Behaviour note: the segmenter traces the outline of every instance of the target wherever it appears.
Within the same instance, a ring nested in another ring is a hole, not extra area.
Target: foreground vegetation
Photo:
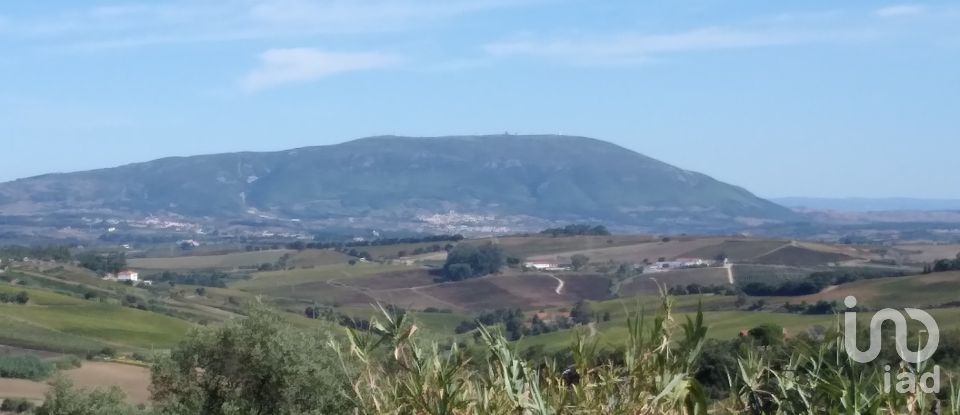
[[[221,327],[198,329],[153,367],[153,414],[313,414],[336,413],[373,414],[787,414],[960,414],[960,394],[945,377],[942,394],[884,391],[881,366],[856,364],[847,356],[837,331],[787,340],[778,326],[755,327],[734,349],[707,340],[708,329],[701,311],[680,320],[673,313],[673,300],[665,295],[652,315],[637,309],[625,322],[626,343],[621,349],[604,349],[586,332],[579,333],[566,357],[524,359],[501,334],[480,326],[476,344],[443,344],[419,339],[417,323],[401,310],[381,308],[367,330],[348,329],[345,336],[330,336],[329,330],[309,334],[288,325],[280,316],[261,307],[251,311],[249,318],[233,321]],[[131,414],[143,411],[126,405],[118,391],[80,391],[58,382],[35,413],[52,415]],[[930,368],[894,364],[894,374],[926,371]],[[720,378],[726,387],[714,388]]]

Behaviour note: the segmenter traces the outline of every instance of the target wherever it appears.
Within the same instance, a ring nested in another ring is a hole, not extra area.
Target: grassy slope
[[[763,298],[768,304],[797,303],[804,301],[811,303],[820,300],[836,301],[840,302],[848,295],[857,296],[860,305],[876,309],[887,307],[901,309],[907,307],[921,308],[933,315],[942,330],[960,329],[960,307],[933,308],[949,302],[960,301],[960,272],[950,272],[904,277],[895,277],[856,281],[814,295],[802,297],[773,297]],[[716,338],[732,338],[741,331],[762,324],[770,323],[782,326],[790,333],[798,333],[809,329],[816,325],[828,327],[836,323],[836,315],[804,315],[765,311],[731,311],[735,296],[683,296],[675,298],[675,320],[680,323],[696,309],[698,302],[702,302],[706,320],[710,328],[709,336]],[[656,309],[659,300],[653,296],[645,295],[629,299],[615,300],[592,303],[592,308],[596,313],[611,312],[611,321],[602,323],[596,326],[602,343],[610,345],[621,344],[625,335],[624,322],[627,310],[646,309],[650,315]],[[542,346],[548,350],[558,350],[566,348],[576,331],[567,330],[526,338],[519,343],[520,347]],[[864,325],[872,313],[865,312],[859,316]],[[752,298],[750,302],[761,298]]]
[[[876,308],[883,307],[901,307],[927,308],[944,305],[944,303],[960,301],[960,271],[903,277],[896,277],[866,280],[862,280],[840,286],[814,295],[790,299],[794,303],[801,301],[814,302],[818,300],[842,301],[847,295],[852,295],[857,298],[860,305]]]
[[[312,268],[253,273],[250,280],[238,281],[230,285],[233,288],[253,292],[280,287],[291,287],[308,283],[325,282],[332,280],[346,279],[380,273],[410,269],[406,266],[383,265],[375,263],[358,263],[354,265],[342,264],[323,265]]]
[[[106,343],[121,348],[146,349],[171,347],[191,326],[189,322],[158,314],[129,308],[118,305],[84,300],[43,290],[0,284],[0,292],[15,293],[25,290],[30,296],[30,303],[26,305],[4,304],[0,306],[0,324],[10,328],[29,328],[25,330],[0,330],[0,343],[52,350],[76,351],[93,350]]]
[[[288,262],[289,266],[300,267],[312,267],[346,263],[353,258],[347,255],[331,250],[325,249],[321,250],[313,249],[309,249],[293,253]]]

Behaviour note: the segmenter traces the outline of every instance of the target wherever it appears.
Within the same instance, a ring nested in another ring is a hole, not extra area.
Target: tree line
[[[942,259],[935,261],[932,265],[930,264],[925,265],[924,268],[923,273],[926,274],[937,272],[960,271],[960,252],[955,259]]]
[[[611,234],[604,225],[599,225],[571,224],[561,227],[553,228],[549,228],[542,231],[539,233],[554,236],[582,236],[586,235],[599,236],[607,236]]]
[[[79,265],[83,267],[101,274],[105,274],[110,273],[114,274],[126,268],[127,266],[126,255],[122,252],[84,252],[76,256]]]
[[[0,259],[13,260],[21,260],[24,258],[61,262],[69,262],[72,257],[69,247],[61,245],[32,246],[9,245],[0,247]]]
[[[152,274],[148,277],[157,282],[165,282],[172,285],[179,284],[219,288],[226,288],[226,282],[230,279],[230,275],[221,271],[200,271],[181,273],[182,272],[165,271],[156,274]]]
[[[323,241],[306,242],[302,241],[297,241],[286,244],[286,248],[295,250],[314,249],[351,248],[361,247],[380,246],[403,244],[408,244],[434,242],[458,242],[464,239],[464,236],[460,234],[452,235],[431,235],[420,237],[386,238],[358,241],[341,241],[337,242]]]
[[[798,296],[814,294],[818,293],[829,286],[842,284],[864,279],[870,279],[892,277],[900,277],[908,275],[901,271],[894,271],[878,269],[861,269],[835,270],[814,272],[800,280],[788,280],[776,284],[765,282],[750,282],[740,285],[739,289],[744,293],[751,296]]]

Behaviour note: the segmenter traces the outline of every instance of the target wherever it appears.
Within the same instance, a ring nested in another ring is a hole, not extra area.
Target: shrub
[[[140,362],[151,362],[153,358],[149,355],[142,353],[138,352],[134,352],[130,357],[134,360]]]
[[[29,301],[29,293],[22,291],[16,294],[12,294],[0,292],[0,303],[12,303],[22,305],[26,305]]]
[[[9,398],[4,400],[0,404],[0,411],[15,413],[25,413],[33,410],[35,406],[32,402],[24,398]]]
[[[117,356],[117,352],[116,349],[109,347],[105,347],[97,354],[100,356],[109,358],[113,358]]]
[[[20,305],[26,304],[29,302],[29,298],[30,298],[28,293],[24,291],[22,291],[15,295],[14,300],[17,304],[22,304]]]
[[[498,272],[505,263],[505,258],[500,248],[492,243],[488,243],[480,246],[468,245],[458,245],[449,252],[446,262],[443,268],[443,275],[445,280],[452,281],[457,281],[468,278],[481,276]]]
[[[765,324],[753,328],[748,331],[748,335],[759,342],[760,345],[767,346],[777,345],[782,343],[784,338],[784,329],[780,326],[773,324]]]
[[[55,368],[54,364],[44,361],[33,355],[10,355],[6,356],[0,356],[0,378],[12,378],[36,380],[41,380],[47,378],[54,372]]]
[[[61,358],[57,359],[52,362],[55,366],[57,370],[67,370],[79,368],[82,366],[82,360],[77,356],[72,355],[68,355]]]

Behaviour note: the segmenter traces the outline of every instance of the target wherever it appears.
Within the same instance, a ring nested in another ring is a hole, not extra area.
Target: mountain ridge
[[[908,211],[943,211],[960,210],[960,199],[938,198],[892,197],[840,197],[836,198],[822,197],[780,197],[767,199],[784,206],[797,209],[832,210],[846,212]]]
[[[551,221],[590,220],[637,226],[662,227],[672,224],[723,226],[724,220],[745,224],[796,219],[792,211],[756,196],[740,187],[723,183],[698,172],[682,169],[608,142],[588,137],[552,135],[468,135],[439,137],[372,136],[340,143],[267,152],[242,152],[170,157],[114,167],[68,173],[53,173],[0,183],[0,215],[100,211],[135,214],[167,212],[196,217],[235,218],[258,212],[303,219],[372,216],[414,221],[419,215],[449,211],[535,218]]]

